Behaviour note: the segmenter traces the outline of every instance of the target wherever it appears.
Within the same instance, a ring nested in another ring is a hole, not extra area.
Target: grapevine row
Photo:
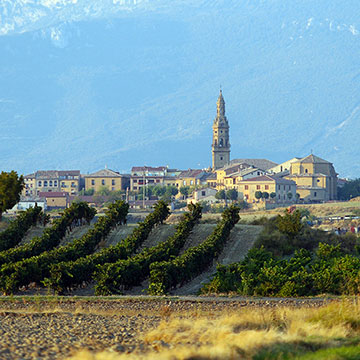
[[[8,228],[4,231],[0,233],[0,251],[7,250],[14,247],[19,244],[22,239],[27,233],[31,226],[35,226],[43,217],[42,208],[37,206],[33,207],[35,208],[30,208],[24,212],[20,213],[15,220],[11,222]]]
[[[148,237],[154,226],[163,222],[170,214],[167,204],[163,201],[159,201],[155,206],[154,211],[148,215],[128,237],[116,245],[103,249],[99,252],[80,258],[75,261],[63,262],[51,265],[50,272],[50,276],[43,282],[58,293],[62,293],[72,287],[78,286],[85,282],[91,281],[97,265],[115,262],[121,259],[125,259],[136,251]]]
[[[89,207],[87,203],[74,203],[64,211],[60,219],[55,219],[51,228],[45,229],[41,237],[36,237],[26,244],[0,252],[0,266],[9,263],[15,263],[29,257],[36,256],[57,246],[58,246],[62,238],[66,235],[67,231],[71,231],[72,227],[84,220],[89,223],[94,216],[95,216],[96,210]]]
[[[56,263],[63,261],[70,261],[87,255],[93,252],[97,244],[106,238],[112,229],[125,222],[129,205],[122,201],[118,201],[110,205],[104,216],[97,221],[93,228],[80,238],[75,240],[70,244],[56,248],[50,251],[46,251],[39,255],[14,263],[3,265],[0,271],[0,290],[7,294],[13,294],[19,287],[27,285],[32,282],[38,283],[45,278],[49,276],[50,265]]]
[[[177,225],[175,234],[167,239],[166,241],[151,248],[145,249],[140,253],[128,259],[118,261],[115,263],[98,266],[95,274],[95,278],[97,282],[95,289],[96,295],[108,295],[120,292],[122,288],[129,288],[133,286],[138,285],[149,276],[150,264],[155,261],[160,261],[167,260],[172,256],[177,256],[179,253],[194,226],[201,217],[201,204],[189,204],[190,212],[183,215],[179,224]]]
[[[191,280],[205,270],[221,252],[225,244],[229,237],[231,230],[239,220],[239,207],[232,206],[223,212],[222,219],[213,232],[204,242],[197,246],[190,248],[180,256],[171,261],[153,262],[150,267],[150,283],[148,291],[150,294],[157,295],[165,294],[172,288],[176,287],[177,284],[183,284]]]

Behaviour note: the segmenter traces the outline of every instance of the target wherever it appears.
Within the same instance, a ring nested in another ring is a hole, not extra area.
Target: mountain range
[[[5,0],[0,6],[0,170],[16,170],[22,174],[42,169],[80,169],[83,173],[95,171],[105,166],[121,172],[128,172],[132,165],[167,165],[178,168],[208,168],[211,164],[212,123],[216,113],[216,102],[221,85],[226,103],[226,113],[230,126],[231,158],[266,158],[278,163],[313,153],[333,163],[340,177],[360,177],[358,137],[360,130],[360,59],[358,55],[360,36],[359,3],[355,1],[265,0],[93,0]]]

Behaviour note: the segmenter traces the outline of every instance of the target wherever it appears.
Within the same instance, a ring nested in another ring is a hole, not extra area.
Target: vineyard
[[[231,207],[225,211],[219,224],[199,224],[202,214],[200,205],[189,205],[189,211],[182,215],[177,225],[163,225],[170,214],[167,204],[159,200],[152,212],[136,226],[125,225],[128,212],[128,206],[125,202],[119,201],[109,206],[104,216],[99,217],[93,226],[88,225],[97,213],[85,203],[76,203],[62,213],[60,218],[55,220],[50,224],[48,219],[37,207],[19,215],[0,235],[0,291],[4,294],[16,294],[30,287],[49,289],[58,294],[70,294],[79,289],[91,286],[96,295],[120,294],[128,292],[134,287],[144,286],[144,280],[149,294],[161,294],[176,290],[176,288],[192,281],[200,274],[214,268],[216,261],[227,242],[231,242],[231,232],[239,218],[238,214],[239,208]],[[25,238],[37,224],[45,225],[41,235],[24,242]],[[245,226],[237,225],[233,232],[241,234]],[[254,235],[246,249],[250,248],[255,239]],[[257,228],[254,233],[259,233]]]

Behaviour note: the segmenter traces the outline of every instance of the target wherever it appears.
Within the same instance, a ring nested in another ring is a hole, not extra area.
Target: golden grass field
[[[188,360],[213,360],[252,359],[256,360],[275,359],[322,359],[327,360],[350,359],[360,359],[360,307],[358,298],[335,302],[320,308],[288,308],[284,307],[266,308],[245,308],[235,311],[226,311],[216,314],[195,312],[177,313],[168,313],[156,328],[141,335],[144,344],[152,345],[151,350],[122,354],[107,351],[96,353],[87,351],[78,353],[70,360],[121,360],[125,359]]]

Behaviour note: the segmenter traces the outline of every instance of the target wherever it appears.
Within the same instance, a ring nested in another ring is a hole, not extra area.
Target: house
[[[143,166],[136,166],[131,169],[130,186],[130,191],[139,191],[145,186],[165,185],[165,179],[167,176],[168,167],[164,166],[157,167]],[[173,179],[172,175],[170,179]]]
[[[24,176],[24,180],[25,186],[22,192],[22,197],[30,197],[32,198],[38,196],[40,192],[66,192],[70,194],[75,195],[78,193],[80,184],[80,170],[67,170],[63,171],[53,170],[39,170],[34,173]]]
[[[212,188],[202,188],[204,189],[194,190],[192,197],[187,199],[187,203],[191,202],[196,203],[202,201],[210,203],[214,203],[218,201],[215,196],[217,192],[217,190]]]
[[[204,170],[196,169],[189,169],[181,172],[178,177],[176,181],[176,186],[179,188],[188,186],[191,187],[198,185],[202,185],[206,184],[206,173]]]
[[[291,163],[290,174],[284,177],[287,179],[295,181],[297,185],[297,193],[299,193],[301,199],[307,202],[319,202],[333,200],[337,200],[337,174],[332,163],[317,156],[312,154]]]
[[[236,185],[236,190],[237,188],[239,198],[244,200],[248,202],[255,202],[259,200],[255,197],[256,192],[268,193],[269,201],[271,198],[274,202],[281,203],[290,203],[296,201],[296,184],[294,181],[285,179],[279,177],[267,175],[262,175],[262,176],[250,178],[245,180],[239,181]]]
[[[218,190],[225,189],[237,189],[237,184],[242,181],[245,180],[260,176],[265,175],[265,171],[256,168],[250,167],[245,169],[244,169],[234,173],[228,176],[225,176],[223,180],[223,184],[219,184],[217,188]]]
[[[269,169],[267,169],[267,173],[270,174],[278,174],[278,176],[280,176],[284,173],[286,173],[287,176],[290,172],[291,164],[300,160],[302,158],[295,157],[275,166]]]
[[[52,192],[40,192],[39,195],[40,198],[44,198],[46,203],[47,210],[59,209],[63,209],[68,207],[70,203],[69,198],[70,200],[70,196],[68,192],[56,192],[50,191]]]
[[[27,210],[36,206],[40,207],[44,210],[47,210],[47,207],[45,199],[39,198],[35,199],[24,199],[19,201],[11,210],[14,211],[20,211]]]
[[[125,191],[130,185],[130,175],[126,174],[121,174],[117,172],[110,169],[105,168],[94,173],[83,176],[85,180],[85,190],[89,190],[92,189],[96,192],[105,187],[106,188],[111,191]]]

